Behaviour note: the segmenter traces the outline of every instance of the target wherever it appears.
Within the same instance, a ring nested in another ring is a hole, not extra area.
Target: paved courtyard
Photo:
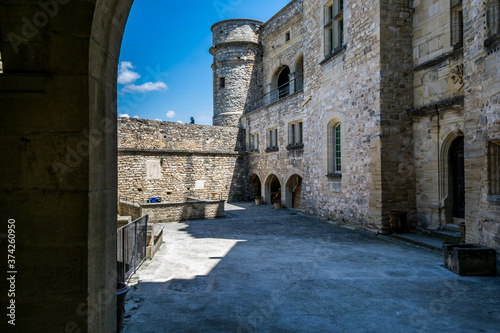
[[[341,227],[288,209],[276,210],[270,205],[256,206],[252,203],[227,205],[227,218],[210,221],[194,221],[166,224],[163,247],[153,260],[144,264],[132,280],[139,280],[132,288],[127,300],[124,333],[166,332],[500,332],[500,277],[461,277],[444,268],[440,253]]]

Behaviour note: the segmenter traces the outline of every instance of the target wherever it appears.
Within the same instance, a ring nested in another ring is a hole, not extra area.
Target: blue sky
[[[211,125],[213,112],[212,79],[211,65],[213,60],[208,50],[212,46],[211,26],[221,20],[236,18],[246,18],[266,21],[287,4],[290,0],[217,0],[193,1],[135,0],[130,14],[123,39],[120,59],[118,83],[118,115],[163,120],[189,122],[191,116],[195,118],[197,124]]]

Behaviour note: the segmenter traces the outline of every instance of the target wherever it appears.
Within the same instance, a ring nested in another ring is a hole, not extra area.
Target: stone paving
[[[345,228],[289,209],[275,210],[272,205],[256,206],[252,203],[227,205],[227,218],[208,221],[202,220],[166,224],[163,247],[152,261],[146,262],[137,273],[127,299],[124,333],[169,332],[472,332],[500,332],[500,277],[460,277],[444,268],[440,253]]]

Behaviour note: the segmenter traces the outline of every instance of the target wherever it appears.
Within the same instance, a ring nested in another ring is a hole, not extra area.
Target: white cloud
[[[130,63],[132,62],[124,61],[120,63],[120,64],[118,72],[118,78],[117,82],[124,85],[133,83],[134,82],[141,77],[140,74],[137,73],[131,70],[135,67]]]
[[[174,118],[176,115],[176,113],[174,111],[170,110],[166,113],[166,117],[172,119],[170,118]]]
[[[163,82],[158,81],[160,82],[152,83],[154,82],[148,82],[140,85],[130,84],[127,85],[120,91],[125,92],[135,92],[142,93],[154,91],[168,90],[168,86]]]
[[[201,115],[197,117],[198,121],[203,122],[208,122],[212,121],[212,117],[210,117],[205,115]]]
[[[177,121],[177,123],[184,123],[181,121]]]
[[[141,118],[137,115],[136,115],[132,118],[139,119]]]
[[[118,117],[129,118],[131,117],[127,114],[120,114],[119,112]]]

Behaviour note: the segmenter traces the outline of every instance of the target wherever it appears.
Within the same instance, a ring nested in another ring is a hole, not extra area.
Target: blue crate
[[[161,202],[161,197],[151,197],[149,198],[148,198],[147,202],[150,203],[157,203]]]

